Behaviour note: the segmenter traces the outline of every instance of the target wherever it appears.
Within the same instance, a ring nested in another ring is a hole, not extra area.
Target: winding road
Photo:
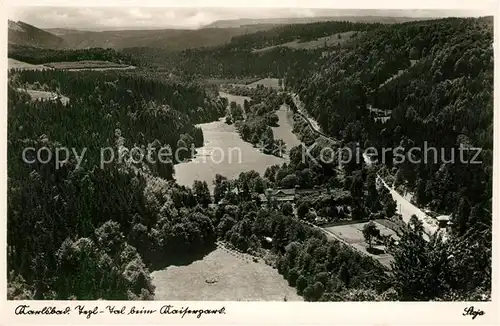
[[[446,230],[439,228],[433,219],[399,193],[393,188],[386,184],[386,183],[377,173],[377,177],[390,192],[397,205],[397,210],[399,214],[401,214],[403,220],[407,223],[410,221],[411,216],[416,215],[419,220],[423,223],[424,231],[425,232],[423,236],[426,241],[429,241],[431,235],[435,234],[437,232],[442,232],[445,239],[446,237]],[[309,125],[314,132],[334,142],[338,142],[339,141],[328,136],[322,132],[317,122],[304,113],[304,106],[296,93],[290,93],[291,96],[297,108],[297,112]],[[330,233],[329,232],[323,229],[325,232]]]
[[[311,129],[319,135],[326,138],[331,141],[335,142],[336,143],[339,141],[327,135],[322,132],[318,122],[313,119],[305,112],[303,103],[300,100],[298,95],[294,93],[290,93],[291,96],[294,103],[297,108],[297,113],[307,122]]]
[[[388,189],[397,204],[397,212],[401,215],[404,222],[408,223],[413,215],[416,215],[419,220],[423,223],[424,231],[423,238],[427,241],[429,241],[431,235],[437,232],[439,229],[437,225],[432,223],[432,218],[423,212],[423,211],[406,199],[393,188],[388,185],[378,174],[377,179],[381,182],[386,189]]]

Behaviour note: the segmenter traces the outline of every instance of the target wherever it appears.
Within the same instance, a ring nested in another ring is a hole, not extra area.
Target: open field
[[[339,33],[319,38],[315,40],[303,42],[300,42],[300,40],[296,40],[289,42],[259,49],[253,50],[254,53],[263,52],[271,50],[278,47],[286,47],[294,49],[316,49],[320,48],[331,47],[340,45],[341,46],[345,44],[350,41],[352,41],[359,37],[363,32],[353,31]]]
[[[45,65],[55,69],[72,70],[70,71],[79,70],[95,70],[100,71],[98,70],[120,69],[120,70],[127,69],[133,69],[137,67],[133,66],[125,65],[107,61],[90,60],[86,61],[62,62],[54,62],[48,63]]]
[[[362,223],[355,223],[351,224],[328,227],[323,229],[329,232],[336,237],[340,238],[350,245],[379,261],[383,265],[389,267],[392,260],[392,256],[386,253],[377,255],[372,254],[367,251],[368,245],[365,241],[362,231],[364,226],[366,222]],[[374,222],[380,231],[381,235],[388,235],[392,236],[395,240],[399,240],[399,238],[394,231],[379,223],[375,221]]]
[[[37,65],[31,64],[13,59],[12,58],[8,58],[8,69],[32,70],[38,70],[51,69],[53,68],[43,65]]]
[[[259,78],[247,77],[249,78],[235,78],[231,79],[217,78],[210,78],[206,79],[206,83],[209,84],[221,85],[222,84],[229,84],[241,86],[245,86],[249,84],[257,81],[261,79]]]
[[[277,78],[262,78],[264,79],[259,79],[251,81],[241,80],[237,83],[229,83],[229,85],[236,87],[242,87],[255,88],[259,85],[261,85],[265,87],[277,89],[280,89],[279,84],[279,79]]]
[[[30,96],[31,96],[32,100],[45,100],[45,101],[49,100],[53,100],[53,101],[57,100],[61,100],[61,101],[63,105],[67,105],[69,101],[69,98],[65,96],[60,96],[53,92],[36,90],[28,89],[18,89],[18,90],[27,92]]]
[[[381,88],[396,78],[397,78],[403,74],[407,69],[403,70],[398,70],[398,72],[389,78],[381,84],[380,83],[379,88]],[[418,61],[419,60],[410,60],[410,67],[415,65]]]
[[[296,294],[296,290],[288,285],[287,281],[274,269],[266,264],[261,260],[255,262],[247,255],[239,253],[221,246],[202,259],[185,266],[170,266],[163,270],[152,272],[153,283],[156,287],[155,293],[155,300],[184,300],[217,301],[284,301],[285,296],[287,301],[303,301],[303,298]]]
[[[280,88],[279,85],[278,78],[264,78],[247,85],[249,87],[257,87],[258,85],[262,85],[265,87],[273,88],[277,89]]]

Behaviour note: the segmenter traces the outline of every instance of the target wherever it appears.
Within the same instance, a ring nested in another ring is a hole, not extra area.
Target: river
[[[213,188],[213,181],[217,173],[230,179],[237,178],[241,172],[245,172],[253,170],[263,175],[268,166],[275,164],[282,164],[288,161],[287,157],[282,158],[271,155],[264,154],[258,149],[251,144],[243,141],[239,135],[234,125],[227,125],[224,118],[219,119],[221,120],[197,125],[202,129],[204,137],[204,146],[197,149],[197,154],[195,158],[188,162],[177,164],[175,167],[175,177],[178,184],[192,187],[194,180],[206,181],[211,191]],[[291,116],[284,105],[276,112],[279,118],[279,127],[273,127],[275,138],[280,138],[284,140],[287,146],[287,150],[301,143],[292,132],[292,123]],[[249,100],[249,97],[231,95],[220,91],[220,96],[228,98],[229,103],[234,101],[242,106],[245,99]]]

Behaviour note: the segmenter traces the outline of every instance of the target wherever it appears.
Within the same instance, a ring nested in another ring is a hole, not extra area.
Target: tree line
[[[353,31],[364,31],[376,29],[382,24],[374,23],[359,23],[344,21],[328,21],[326,22],[319,22],[304,24],[293,24],[278,26],[268,30],[242,35],[234,36],[231,40],[230,45],[236,48],[244,48],[257,49],[269,46],[277,45],[296,40],[304,42],[339,33]]]
[[[8,49],[8,57],[21,61],[33,64],[41,64],[53,62],[65,62],[91,60],[108,61],[123,64],[136,65],[137,61],[130,55],[110,48],[94,48],[70,50],[68,49],[60,49],[42,48],[18,45],[14,44],[9,44]]]

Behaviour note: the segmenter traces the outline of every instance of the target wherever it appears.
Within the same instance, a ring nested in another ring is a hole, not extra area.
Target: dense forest
[[[320,60],[322,50],[294,50],[281,47],[267,51],[261,54],[252,53],[250,49],[240,49],[229,46],[220,46],[211,48],[198,48],[188,49],[181,52],[167,53],[163,49],[145,48],[128,48],[123,50],[143,65],[149,66],[155,69],[167,71],[177,75],[193,76],[198,79],[208,77],[212,78],[261,77],[275,77],[282,76],[291,69],[298,69],[306,71],[316,65],[316,59]]]
[[[479,157],[483,164],[467,164],[456,161],[445,164],[441,161],[418,164],[402,163],[394,166],[397,171],[395,178],[398,184],[403,182],[406,188],[414,192],[418,203],[443,212],[454,213],[462,234],[468,224],[491,223],[490,212],[492,191],[493,66],[492,32],[486,19],[458,19],[454,18],[435,21],[402,24],[378,29],[371,34],[370,41],[363,42],[353,51],[340,52],[307,78],[288,79],[287,84],[299,93],[307,111],[313,115],[327,133],[346,142],[353,141],[359,142],[362,147],[390,148],[403,147],[407,156],[409,148],[426,146],[444,150],[447,161],[454,149],[458,153],[459,146],[483,148]],[[372,118],[368,105],[391,112],[389,120],[384,123]],[[405,71],[399,76],[385,83],[399,68]],[[472,159],[474,152],[467,152],[467,159]],[[474,206],[475,216],[468,216]],[[392,159],[387,159],[388,166],[392,166]],[[412,66],[410,60],[417,60]]]
[[[91,48],[78,50],[56,49],[52,49],[48,48],[44,49],[34,47],[9,44],[8,51],[9,58],[33,64],[41,64],[53,62],[59,62],[78,61],[91,60],[108,61],[116,63],[136,65],[136,61],[128,54],[111,49],[95,48]]]
[[[203,135],[194,123],[216,119],[224,112],[226,103],[210,96],[199,86],[172,83],[167,80],[148,79],[136,75],[95,72],[24,71],[11,73],[9,87],[8,156],[8,232],[9,298],[66,299],[73,297],[80,299],[151,299],[154,292],[147,267],[177,259],[179,251],[187,254],[205,250],[213,245],[215,234],[210,220],[204,213],[194,210],[197,203],[190,189],[179,187],[173,182],[175,157],[162,162],[155,156],[161,147],[175,149],[190,142],[197,147],[203,144]],[[34,83],[46,84],[71,98],[67,107],[58,101],[31,101],[23,89]],[[154,161],[141,160],[131,149],[136,147],[145,150],[152,149]],[[102,166],[101,148],[113,148],[115,159]],[[71,157],[60,156],[61,163],[56,161],[57,148],[69,148]],[[34,149],[26,153],[29,164],[21,159],[25,148]],[[85,156],[79,164],[76,154]]]
[[[267,46],[278,45],[289,41],[298,40],[303,42],[338,33],[353,31],[361,32],[378,28],[379,24],[374,24],[343,22],[322,22],[316,23],[278,26],[269,30],[248,34],[233,37],[229,43],[217,46],[194,48],[176,52],[167,52],[164,48],[132,47],[123,49],[123,52],[128,53],[141,63],[155,68],[184,74],[215,78],[220,77],[228,78],[239,77],[283,77],[291,71],[299,70],[304,73],[316,67],[323,58],[323,53],[328,48],[314,49],[291,49],[284,47],[279,47],[260,53],[252,51]],[[361,38],[336,47],[336,49],[353,47]]]
[[[453,280],[437,280],[436,285],[441,294],[451,288],[459,288],[464,292],[480,285],[487,289],[490,285],[491,239],[493,104],[493,71],[492,24],[490,19],[465,19],[451,18],[432,21],[417,22],[385,26],[367,33],[366,39],[353,50],[338,51],[317,69],[307,75],[288,75],[286,85],[299,94],[307,110],[319,123],[324,131],[345,144],[359,143],[362,148],[375,147],[382,154],[382,148],[402,148],[407,160],[401,163],[394,163],[391,156],[384,158],[396,187],[413,193],[416,204],[452,216],[453,232],[446,245],[436,242],[400,246],[399,254],[409,258],[410,248],[421,248],[420,254],[434,260],[438,257],[454,257],[448,268],[467,272]],[[408,259],[404,271],[406,275],[403,287],[414,287],[401,290],[406,298],[424,293],[426,297],[439,296],[436,291],[422,288],[427,271],[416,271]],[[423,152],[410,152],[411,148],[426,148],[424,146],[438,148],[437,159],[423,160]],[[482,148],[476,164],[469,163],[476,151],[465,151],[465,163],[458,158],[459,148]],[[389,119],[385,122],[373,117],[370,107],[389,112]],[[481,266],[473,257],[472,246],[479,249],[486,264]],[[421,159],[421,164],[412,164],[407,158],[411,156],[415,160]],[[482,275],[486,283],[473,275]],[[407,236],[415,242],[418,237]],[[455,150],[455,159],[450,157]],[[452,264],[463,264],[460,268]]]
[[[232,38],[230,46],[240,49],[257,49],[265,47],[277,45],[296,40],[303,42],[314,40],[318,38],[338,33],[353,31],[365,31],[375,29],[383,24],[377,24],[357,23],[345,21],[328,21],[326,22],[320,22],[305,24],[295,24],[278,26],[271,29],[250,34],[236,36]]]

